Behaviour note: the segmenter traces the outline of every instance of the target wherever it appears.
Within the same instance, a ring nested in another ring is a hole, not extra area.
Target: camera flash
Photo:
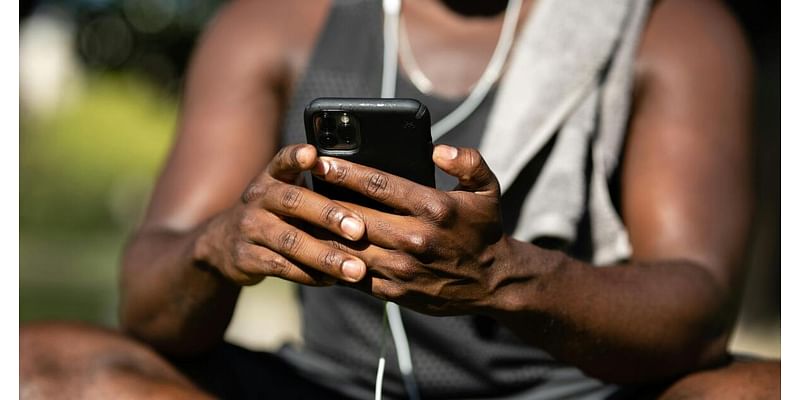
[[[345,125],[349,124],[350,120],[350,117],[346,114],[342,114],[340,118],[340,120],[341,124]]]

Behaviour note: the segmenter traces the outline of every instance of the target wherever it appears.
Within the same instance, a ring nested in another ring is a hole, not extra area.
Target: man
[[[343,302],[323,304],[321,293],[334,293],[357,304],[378,304],[375,299],[389,300],[425,315],[475,317],[474,338],[486,337],[486,349],[508,330],[515,350],[542,349],[560,366],[573,366],[589,377],[576,377],[597,395],[734,398],[777,397],[778,363],[731,361],[726,350],[738,303],[751,211],[749,138],[750,58],[737,24],[718,1],[664,0],[653,4],[636,53],[633,105],[619,171],[619,208],[630,239],[631,257],[601,269],[567,251],[513,239],[503,230],[501,189],[492,171],[475,148],[438,145],[433,156],[437,167],[459,181],[455,191],[429,189],[366,167],[316,155],[312,146],[281,144],[281,116],[316,59],[319,44],[338,24],[355,25],[326,17],[338,9],[327,2],[239,1],[228,5],[211,26],[196,53],[189,76],[177,140],[154,193],[146,219],[127,248],[123,264],[121,326],[130,338],[79,325],[45,324],[25,327],[21,332],[21,388],[24,396],[188,397],[363,397],[372,387],[365,377],[367,356],[336,364],[345,335],[324,336],[318,327],[337,328],[335,322],[316,326],[307,357],[257,354],[221,344],[241,287],[273,276],[306,285],[335,287],[304,289],[306,317],[329,306],[334,313],[346,312]],[[440,98],[463,97],[480,74],[493,49],[502,20],[497,5],[485,2],[408,1],[403,10],[414,51]],[[494,366],[483,368],[457,386],[434,380],[420,386],[422,397],[501,397],[530,391],[532,397],[554,378],[544,373],[514,380],[492,375]],[[401,211],[400,216],[333,201],[295,184],[302,171],[362,193]],[[324,362],[331,362],[349,381],[334,382],[304,365]],[[447,350],[445,345],[422,354],[444,362],[443,352],[483,352],[483,347]],[[508,371],[527,373],[532,356]],[[524,2],[522,14],[536,12],[537,1]],[[436,326],[442,319],[409,315]],[[321,238],[308,224],[336,236]],[[404,396],[397,383],[390,396]]]

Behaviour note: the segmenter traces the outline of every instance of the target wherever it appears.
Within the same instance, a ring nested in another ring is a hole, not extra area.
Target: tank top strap
[[[380,0],[335,0],[309,60],[308,66],[296,86],[285,115],[282,138],[282,144],[298,143],[305,142],[303,119],[303,110],[310,101],[317,97],[379,97],[382,66],[382,12]]]

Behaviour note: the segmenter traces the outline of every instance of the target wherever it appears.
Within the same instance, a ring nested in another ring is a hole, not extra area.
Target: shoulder
[[[702,80],[707,83],[728,84],[749,82],[752,71],[752,61],[749,47],[739,23],[729,9],[719,0],[662,0],[653,2],[650,17],[643,33],[636,62],[637,86],[645,85],[652,80],[663,80],[690,85]]]
[[[195,58],[209,58],[225,64],[226,68],[235,69],[242,73],[263,75],[265,77],[284,77],[300,73],[321,29],[333,0],[309,0],[295,1],[273,0],[236,0],[224,5],[207,27],[200,41]]]

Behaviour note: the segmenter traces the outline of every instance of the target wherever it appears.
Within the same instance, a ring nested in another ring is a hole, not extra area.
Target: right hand
[[[353,241],[361,239],[365,230],[364,222],[352,211],[338,203],[308,189],[295,184],[301,172],[312,169],[318,160],[315,148],[309,145],[291,145],[281,149],[268,165],[265,171],[253,180],[241,197],[241,202],[211,220],[196,242],[195,258],[213,266],[226,278],[239,285],[254,285],[270,275],[303,284],[317,286],[333,284],[337,279],[355,283],[364,277],[367,268],[362,260],[338,249],[298,228],[297,222],[311,224]]]

